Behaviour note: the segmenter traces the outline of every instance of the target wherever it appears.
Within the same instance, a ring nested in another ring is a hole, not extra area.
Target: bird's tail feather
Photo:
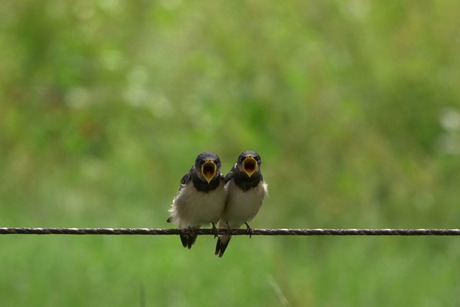
[[[191,248],[195,241],[197,237],[197,235],[180,235],[180,238],[183,246],[189,249]]]
[[[217,256],[222,257],[230,241],[230,236],[226,235],[220,235],[218,238],[216,245],[215,254],[215,255],[219,255]]]

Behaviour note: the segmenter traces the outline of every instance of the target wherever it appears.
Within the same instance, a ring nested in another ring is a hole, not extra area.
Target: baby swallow
[[[221,161],[215,153],[207,152],[199,154],[196,158],[195,163],[188,173],[183,176],[177,196],[173,200],[172,205],[169,211],[171,215],[166,222],[175,222],[180,228],[189,230],[186,235],[180,235],[181,241],[184,247],[191,248],[197,237],[193,230],[211,223],[214,229],[217,222],[222,215],[225,204],[226,195],[224,185],[224,176],[220,173]]]
[[[219,228],[227,227],[229,233],[225,235],[219,235],[216,247],[215,254],[222,257],[230,241],[232,228],[238,228],[245,224],[250,235],[253,231],[247,223],[253,219],[258,212],[267,193],[267,185],[264,181],[260,170],[261,162],[260,156],[255,151],[245,151],[239,155],[237,162],[225,177],[227,198],[224,212],[219,222]]]

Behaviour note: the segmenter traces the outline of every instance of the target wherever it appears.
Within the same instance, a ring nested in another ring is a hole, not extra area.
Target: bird
[[[215,225],[223,213],[226,197],[224,177],[220,172],[221,164],[220,158],[215,153],[209,152],[204,152],[197,155],[195,162],[191,169],[182,177],[178,193],[173,200],[169,211],[171,215],[166,221],[170,223],[173,222],[177,224],[180,229],[186,229],[187,233],[179,235],[183,246],[190,249],[194,243],[197,237],[195,230],[200,228],[201,226],[211,224],[217,235],[217,229]]]
[[[227,197],[224,211],[222,216],[219,221],[219,228],[227,227],[227,234],[219,235],[216,246],[215,254],[222,257],[229,243],[232,233],[232,228],[240,228],[244,223],[250,236],[252,233],[252,229],[248,224],[257,214],[262,205],[264,199],[268,194],[268,187],[264,180],[260,169],[261,165],[261,159],[258,153],[251,151],[244,151],[239,156],[236,163],[225,177],[225,188]]]

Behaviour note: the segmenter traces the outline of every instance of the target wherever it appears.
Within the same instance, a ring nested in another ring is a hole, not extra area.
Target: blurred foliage
[[[263,172],[271,192],[253,226],[268,228],[346,227],[457,228],[460,218],[458,186],[460,179],[460,3],[449,1],[274,1],[161,1],[77,0],[69,2],[20,0],[0,2],[0,226],[63,227],[166,227],[167,211],[183,174],[190,168],[197,153],[214,150],[223,159],[223,173],[230,169],[240,151],[257,150],[263,158]],[[145,304],[176,306],[244,305],[287,306],[458,306],[460,246],[455,238],[267,238],[235,238],[223,259],[213,257],[214,240],[202,236],[191,251],[183,250],[178,239],[170,237],[38,237],[2,236],[0,259],[0,298],[4,306],[121,306]]]

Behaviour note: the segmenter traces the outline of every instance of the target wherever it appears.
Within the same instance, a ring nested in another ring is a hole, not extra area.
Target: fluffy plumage
[[[197,235],[194,233],[194,229],[198,229],[202,226],[210,223],[214,226],[222,215],[225,204],[226,195],[224,185],[224,177],[220,172],[221,162],[217,154],[206,152],[198,155],[193,166],[188,173],[183,176],[177,196],[173,200],[172,205],[169,211],[171,215],[166,222],[175,222],[179,228],[188,229],[188,234],[179,236],[184,247],[191,248],[196,239]]]
[[[219,235],[216,247],[215,254],[222,257],[229,243],[231,236],[231,228],[239,228],[245,223],[248,229],[248,233],[251,233],[251,229],[247,223],[253,219],[257,214],[268,192],[267,185],[264,181],[260,170],[261,162],[260,156],[256,152],[250,151],[244,151],[238,158],[237,162],[225,178],[225,186],[227,197],[224,212],[219,222],[219,228],[228,228],[228,234],[224,235]]]

